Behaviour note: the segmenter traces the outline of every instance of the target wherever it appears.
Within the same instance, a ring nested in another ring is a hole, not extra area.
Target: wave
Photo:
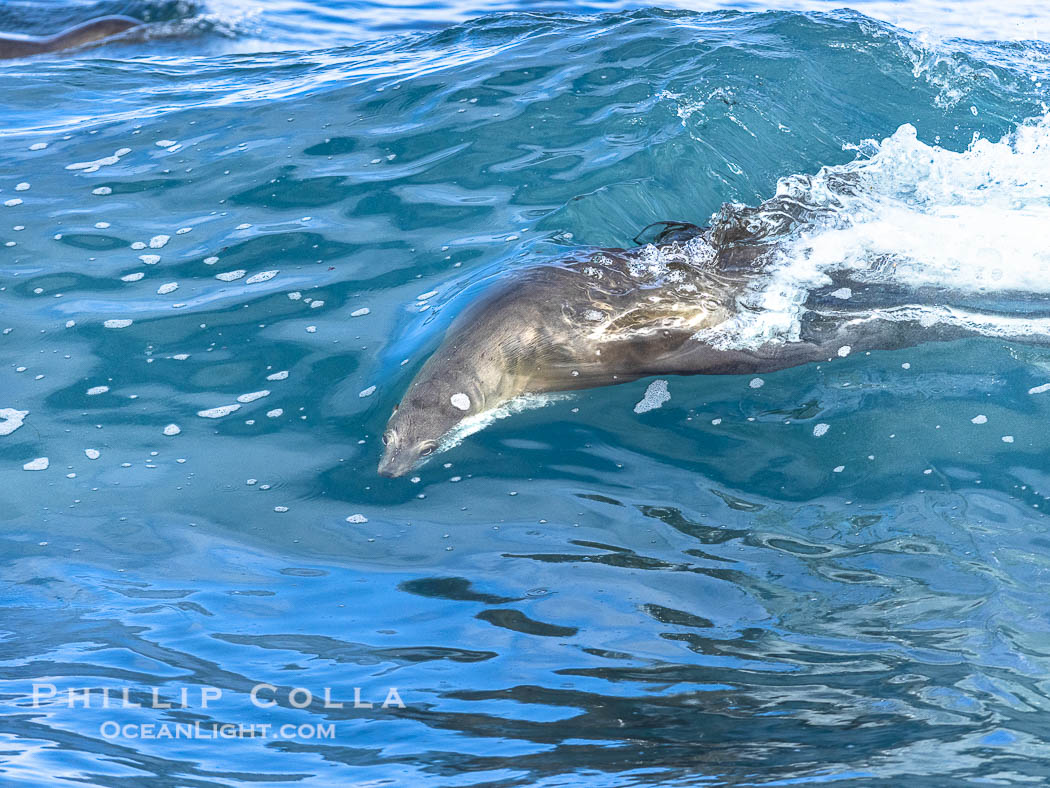
[[[567,246],[627,246],[643,225],[672,218],[702,224],[719,204],[731,202],[713,221],[723,242],[769,238],[779,250],[741,300],[740,319],[717,329],[716,341],[739,346],[797,338],[800,320],[829,286],[855,294],[842,308],[857,311],[864,285],[964,290],[974,294],[1039,293],[1048,262],[1037,235],[1048,217],[1046,81],[1050,81],[1050,49],[1039,43],[933,42],[855,13],[698,13],[649,9],[592,16],[540,13],[497,14],[446,29],[322,50],[172,57],[162,46],[141,59],[47,59],[0,64],[10,107],[0,120],[6,142],[0,160],[13,173],[43,172],[30,193],[4,193],[35,210],[47,194],[83,188],[87,214],[56,223],[51,234],[96,234],[96,223],[170,191],[251,211],[260,236],[271,212],[286,208],[324,217],[324,231],[350,258],[365,247],[389,250],[396,271],[349,264],[340,274],[348,291],[402,283],[414,296],[420,275],[447,295],[488,277],[564,253]],[[98,282],[119,283],[120,291],[64,303],[97,318],[127,308],[147,319],[159,282],[123,280],[139,263],[119,256],[122,245],[199,221],[190,214],[172,225],[115,232],[92,270]],[[230,288],[202,261],[244,241],[233,222],[215,222],[208,239],[170,247],[156,271],[165,281],[200,279],[186,312],[229,300]],[[209,4],[141,2],[177,26],[211,12]],[[122,147],[132,152],[103,171],[69,170],[70,164],[107,158]],[[440,240],[416,253],[416,233],[433,221]],[[984,304],[961,297],[945,303],[968,314],[981,314]],[[441,327],[435,320],[411,338],[416,350]],[[50,260],[51,273],[71,273],[77,261]],[[398,315],[398,333],[420,313],[407,308]],[[657,275],[673,260],[639,260]],[[152,314],[163,319],[172,306],[163,301]],[[700,244],[685,255],[709,255]],[[288,267],[261,260],[259,269]],[[94,12],[129,10],[91,5]],[[410,354],[398,346],[395,364]]]
[[[452,72],[466,84],[484,84],[509,62],[534,63],[541,74],[554,69],[579,74],[582,55],[599,64],[622,53],[635,69],[608,85],[646,80],[655,87],[651,105],[671,107],[683,128],[701,145],[712,143],[708,128],[722,107],[736,108],[734,123],[766,141],[747,116],[769,121],[775,133],[807,136],[808,129],[778,122],[789,102],[811,103],[850,117],[849,96],[865,94],[871,119],[885,117],[886,94],[869,93],[875,79],[886,89],[916,82],[914,100],[926,118],[931,107],[941,114],[968,100],[987,101],[993,119],[1007,118],[1018,104],[1027,104],[1050,77],[1050,47],[1040,42],[983,43],[961,40],[937,41],[849,11],[798,13],[693,12],[646,9],[590,16],[548,12],[491,14],[437,31],[415,31],[373,40],[357,40],[311,31],[282,36],[253,8],[176,0],[138,0],[81,4],[69,13],[31,1],[0,5],[0,29],[39,35],[105,14],[122,13],[148,22],[114,44],[83,49],[60,57],[0,63],[0,74],[11,87],[13,105],[38,95],[48,129],[65,130],[186,109],[304,100],[332,91],[381,90]],[[105,102],[92,101],[79,89],[84,73],[105,93]],[[790,74],[800,90],[762,90],[776,86],[778,73]],[[33,125],[3,118],[0,132],[28,132]],[[851,69],[842,69],[841,60],[852,52],[861,58]],[[832,124],[815,128],[817,138],[835,130]],[[748,47],[750,40],[769,41],[767,47]],[[664,63],[672,51],[680,61]]]

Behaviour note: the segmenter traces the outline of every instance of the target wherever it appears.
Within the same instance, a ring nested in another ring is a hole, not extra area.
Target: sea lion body
[[[540,394],[618,384],[653,375],[758,374],[869,350],[888,350],[969,336],[972,332],[948,320],[938,323],[903,299],[901,308],[867,310],[861,297],[855,307],[815,290],[803,311],[798,334],[791,342],[776,338],[748,347],[724,346],[704,338],[706,332],[728,325],[742,311],[742,294],[761,271],[768,252],[776,247],[762,239],[734,241],[705,228],[674,223],[670,232],[663,233],[651,244],[637,248],[582,251],[558,263],[541,265],[511,275],[489,289],[452,322],[441,345],[418,372],[389,421],[383,439],[385,449],[378,471],[383,476],[401,476],[447,445],[446,438],[475,417],[491,411],[523,394]],[[937,303],[938,293],[930,293],[930,303]]]
[[[718,374],[767,372],[835,355],[843,341],[842,320],[828,326],[808,325],[809,342],[774,343],[752,350],[720,350],[696,339],[697,333],[725,323],[737,308],[737,300],[766,249],[759,245],[726,246],[716,253],[706,229],[677,223],[673,232],[662,234],[655,243],[637,248],[582,251],[562,261],[526,269],[493,286],[451,323],[444,341],[416,375],[384,432],[385,452],[378,471],[385,476],[401,476],[443,446],[441,440],[465,420],[493,410],[523,394],[540,394],[618,384],[657,374]],[[866,332],[854,325],[850,342],[863,347],[887,347],[909,341],[899,326],[893,333],[874,325]]]
[[[111,37],[143,23],[128,16],[114,15],[90,20],[54,35],[45,37],[0,35],[0,59],[7,59],[24,57],[72,48]]]

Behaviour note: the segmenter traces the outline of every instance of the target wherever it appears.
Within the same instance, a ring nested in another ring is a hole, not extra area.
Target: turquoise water
[[[56,5],[5,3],[0,27],[36,32],[106,11],[152,19],[128,40],[68,56],[0,62],[0,496],[3,548],[0,780],[9,785],[522,785],[1043,784],[1050,776],[1050,621],[1047,617],[1050,351],[991,337],[839,359],[760,377],[670,377],[663,407],[636,414],[650,380],[588,391],[497,421],[404,479],[379,478],[380,434],[394,404],[478,281],[589,245],[626,245],[650,221],[705,221],[727,201],[755,204],[776,192],[778,179],[869,159],[868,191],[837,207],[840,223],[806,242],[845,256],[891,258],[899,281],[951,283],[978,305],[1035,325],[1047,316],[1046,210],[1050,210],[1049,44],[918,36],[858,13],[576,9],[572,14],[495,12],[470,22],[463,7],[275,4],[261,10],[190,3]],[[225,738],[214,725],[274,726]],[[1035,30],[1040,22],[1015,16],[1002,26]]]

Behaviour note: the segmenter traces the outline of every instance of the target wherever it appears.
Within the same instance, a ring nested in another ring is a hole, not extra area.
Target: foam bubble
[[[21,411],[11,408],[1,408],[0,413],[0,436],[4,436],[9,435],[18,429],[23,425],[25,417],[29,415],[29,411]]]
[[[672,398],[668,390],[668,380],[658,379],[649,384],[642,398],[634,407],[634,413],[639,414],[644,413],[659,408]]]
[[[209,409],[198,411],[197,415],[203,418],[216,419],[227,416],[241,408],[241,404],[231,404]]]

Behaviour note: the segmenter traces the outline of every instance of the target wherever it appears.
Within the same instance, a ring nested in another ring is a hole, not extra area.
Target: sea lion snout
[[[409,471],[412,466],[399,461],[400,458],[395,455],[385,452],[379,463],[377,471],[379,475],[388,478],[395,478],[403,475]]]
[[[378,475],[390,478],[395,478],[405,475],[422,463],[437,449],[437,441],[433,440],[416,441],[401,439],[395,431],[388,429],[384,435],[384,451],[378,467]]]
[[[428,438],[420,440],[411,437],[403,438],[396,432],[389,428],[384,435],[384,451],[377,469],[379,475],[389,478],[396,478],[404,475],[425,462],[438,448],[438,440]]]
[[[397,478],[405,475],[423,463],[425,459],[415,452],[385,452],[379,463],[377,471],[379,475],[388,478]]]

